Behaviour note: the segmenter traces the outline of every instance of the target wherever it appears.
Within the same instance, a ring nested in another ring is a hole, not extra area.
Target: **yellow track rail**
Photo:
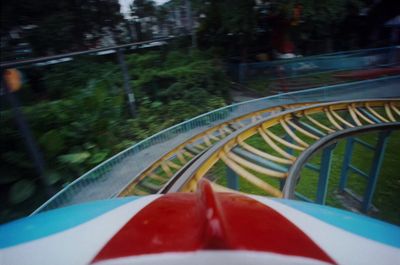
[[[191,138],[163,155],[150,166],[146,169],[126,187],[120,192],[118,196],[143,195],[155,193],[165,185],[174,174],[192,160],[195,156],[214,145],[216,143],[225,138],[234,132],[252,123],[262,120],[265,116],[274,114],[290,108],[295,108],[312,104],[310,103],[302,103],[300,104],[293,104],[273,107],[250,113],[222,123],[218,125],[208,129],[201,133]]]
[[[372,124],[397,122],[400,118],[400,99],[389,100],[373,100],[350,102],[338,102],[314,105],[288,110],[264,119],[239,130],[228,137],[216,146],[205,153],[200,165],[196,165],[196,169],[179,190],[185,192],[192,192],[196,190],[198,181],[209,174],[210,170],[217,162],[221,161],[228,167],[245,180],[274,197],[282,197],[282,191],[274,186],[267,180],[278,179],[283,179],[287,177],[287,172],[261,166],[245,159],[236,153],[234,149],[239,147],[250,153],[277,165],[276,169],[283,166],[290,167],[302,151],[306,150],[310,145],[326,135],[349,128],[354,128]],[[250,138],[256,135],[263,139],[268,152],[261,150],[263,146],[253,146],[246,142]],[[283,135],[278,135],[272,131],[282,131],[290,140],[283,138]],[[214,184],[217,190],[227,190],[227,188]],[[288,152],[287,148],[296,150],[297,154]],[[260,175],[265,176],[260,179]]]

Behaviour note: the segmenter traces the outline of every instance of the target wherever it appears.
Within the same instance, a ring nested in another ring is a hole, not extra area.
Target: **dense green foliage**
[[[151,100],[153,104],[161,107],[171,103],[176,104],[185,102],[187,109],[180,118],[189,118],[196,114],[200,113],[202,109],[210,110],[221,103],[220,98],[228,98],[229,94],[228,83],[222,71],[216,71],[216,66],[220,66],[218,60],[208,59],[204,59],[203,53],[193,52],[188,56],[179,52],[171,52],[164,58],[158,53],[150,53],[144,56],[137,55],[133,55],[128,59],[131,66],[131,74],[134,78],[133,86],[136,90],[136,94],[141,98]],[[140,68],[135,68],[136,64]],[[169,112],[167,115],[172,116]]]
[[[257,23],[259,15],[256,9],[256,1],[252,0],[234,0],[228,1],[212,0],[197,5],[197,12],[203,14],[203,18],[201,19],[197,31],[199,46],[204,48],[213,47],[222,54],[230,56],[240,56],[245,60],[249,51],[256,46],[261,44],[259,31],[260,27]]]
[[[69,183],[91,168],[113,155],[138,141],[174,124],[202,113],[223,106],[228,98],[228,82],[218,62],[206,54],[195,51],[189,54],[182,52],[172,52],[168,54],[157,52],[129,55],[127,59],[140,115],[133,119],[128,114],[121,82],[121,74],[116,65],[84,60],[59,65],[47,70],[43,80],[46,89],[40,93],[45,94],[38,103],[26,102],[23,112],[44,155],[47,166],[46,178],[48,183],[57,189]],[[0,139],[2,148],[0,172],[2,176],[0,186],[2,203],[1,220],[12,218],[31,210],[44,199],[41,185],[17,128],[13,123],[11,111],[2,111]],[[26,94],[32,93],[28,84],[24,89]],[[25,101],[34,97],[25,95]],[[13,217],[9,210],[13,207]]]

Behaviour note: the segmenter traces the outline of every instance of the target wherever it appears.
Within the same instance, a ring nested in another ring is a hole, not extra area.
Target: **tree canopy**
[[[87,48],[95,45],[98,40],[106,30],[115,31],[116,25],[122,21],[122,17],[118,0],[60,0],[56,1],[48,0],[33,1],[23,0],[15,0],[13,1],[1,1],[1,35],[3,36],[10,30],[16,27],[30,25],[37,26],[27,32],[26,37],[32,46],[35,53],[41,55],[48,53],[56,53]]]

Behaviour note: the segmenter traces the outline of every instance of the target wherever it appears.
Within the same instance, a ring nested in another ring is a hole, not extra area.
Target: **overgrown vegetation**
[[[29,85],[23,88],[24,106],[22,110],[44,155],[47,166],[46,177],[48,184],[58,189],[66,185],[85,172],[114,154],[167,127],[205,112],[223,106],[228,98],[228,82],[219,62],[206,53],[194,51],[189,53],[177,51],[166,54],[154,51],[126,56],[138,107],[139,115],[135,118],[129,117],[122,85],[122,77],[117,66],[111,63],[104,63],[84,60],[59,65],[47,70],[43,79],[44,88],[37,97],[33,94]],[[1,222],[29,213],[45,199],[39,179],[16,126],[10,110],[4,110],[1,114],[1,125],[0,138],[2,149],[0,171],[2,176],[0,184],[2,205],[1,214]]]

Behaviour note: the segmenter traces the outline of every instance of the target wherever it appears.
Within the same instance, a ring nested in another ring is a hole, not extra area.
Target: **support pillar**
[[[10,105],[11,106],[15,121],[24,140],[26,148],[34,163],[36,171],[39,177],[41,183],[45,191],[47,196],[50,197],[55,193],[52,187],[48,183],[46,178],[45,173],[46,168],[44,159],[42,154],[33,136],[29,126],[24,116],[21,111],[20,107],[21,105],[17,97],[13,94],[9,88],[8,84],[5,81],[1,83],[4,88],[5,96]]]
[[[351,163],[352,156],[354,144],[354,138],[352,137],[348,137],[346,143],[345,152],[342,166],[340,179],[339,186],[339,191],[344,191],[345,188],[347,183],[348,176],[349,166]]]
[[[377,144],[375,148],[374,158],[373,159],[372,164],[369,175],[367,187],[364,196],[362,204],[362,211],[367,212],[371,206],[373,197],[376,187],[376,185],[379,175],[384,158],[385,151],[387,144],[388,137],[391,131],[383,131],[379,133]]]
[[[130,79],[127,66],[124,57],[123,50],[118,48],[117,52],[118,60],[123,74],[124,86],[125,94],[127,95],[128,99],[128,104],[131,116],[134,117],[136,116],[136,112],[135,99],[134,94],[130,85]]]
[[[321,159],[320,172],[318,183],[318,187],[317,194],[316,203],[320,204],[325,205],[326,201],[326,197],[328,186],[329,177],[331,169],[332,152],[336,146],[336,144],[332,144],[332,145],[326,147],[323,151]]]
[[[238,176],[231,168],[227,167],[226,169],[227,181],[227,187],[234,190],[238,190],[239,188],[239,181]]]

